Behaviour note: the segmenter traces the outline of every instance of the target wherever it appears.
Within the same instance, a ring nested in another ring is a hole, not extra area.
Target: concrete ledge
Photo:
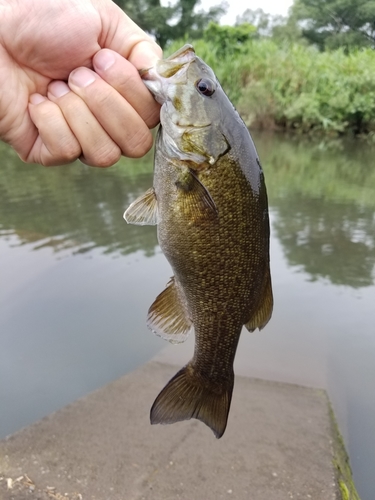
[[[83,398],[0,442],[0,500],[48,499],[91,500],[213,500],[225,499],[248,500],[271,500],[296,499],[332,500],[341,498],[334,448],[338,446],[327,397],[324,391],[287,384],[270,382],[243,377],[236,377],[232,406],[227,429],[222,439],[217,440],[210,429],[196,420],[165,426],[150,426],[149,411],[155,397],[176,370],[174,366],[156,362],[150,362],[134,372]]]

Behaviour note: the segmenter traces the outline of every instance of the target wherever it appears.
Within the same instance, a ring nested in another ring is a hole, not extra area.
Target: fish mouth
[[[176,59],[180,59],[186,57],[195,57],[195,51],[192,45],[188,44],[185,44],[184,46],[175,52],[166,59],[166,60],[170,61]]]
[[[162,104],[171,100],[168,89],[176,85],[183,85],[187,83],[188,73],[188,68],[196,59],[195,51],[192,46],[187,44],[168,58],[163,60],[163,59],[157,61],[156,65],[150,68],[140,70],[139,73],[143,82],[151,93],[153,94],[156,101]]]
[[[143,76],[147,74],[152,68],[152,67],[148,68],[147,68],[139,70],[138,72],[141,78],[143,78]]]
[[[143,80],[154,80],[158,78],[165,78],[167,79],[175,75],[185,66],[195,60],[196,57],[194,47],[186,43],[184,46],[166,59],[158,60],[154,67],[139,70],[139,74]]]

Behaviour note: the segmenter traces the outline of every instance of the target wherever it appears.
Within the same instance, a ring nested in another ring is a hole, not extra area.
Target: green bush
[[[227,38],[227,48],[219,31],[215,42],[208,39],[194,41],[195,52],[213,68],[224,89],[248,125],[257,128],[268,128],[295,130],[304,133],[323,133],[333,135],[340,135],[345,133],[362,134],[375,134],[375,52],[371,49],[359,49],[348,54],[341,49],[333,51],[320,52],[313,47],[296,44],[277,44],[269,38],[240,40]],[[173,43],[168,52],[177,49],[183,41]]]

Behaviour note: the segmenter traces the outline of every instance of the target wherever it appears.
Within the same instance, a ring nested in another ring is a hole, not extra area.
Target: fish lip
[[[168,90],[169,84],[173,82],[173,85],[181,85],[186,83],[187,79],[187,71],[193,59],[183,61],[170,61],[168,65],[161,68],[157,65],[148,69],[144,69],[139,72],[140,75],[144,84],[153,95],[157,102],[162,105],[171,100]]]
[[[138,72],[141,78],[143,77],[143,75],[147,74],[152,68],[153,67],[149,67],[149,68],[140,69]]]
[[[193,46],[189,44],[185,44],[183,47],[164,60],[162,59],[158,61],[155,66],[139,70],[139,74],[143,80],[155,80],[163,78],[167,79],[173,76],[188,65],[195,60],[196,56]]]
[[[194,56],[192,57],[195,57],[195,51],[192,45],[190,44],[185,44],[185,45],[171,55],[165,60],[169,60],[168,61],[178,58],[176,57],[180,58],[186,54],[192,52]]]
[[[184,65],[189,62],[190,62],[191,59],[195,57],[195,51],[192,45],[188,44],[185,44],[184,46],[165,59],[167,61],[173,61],[173,59],[180,58],[187,54],[191,53],[194,55],[190,57],[190,58]],[[150,68],[144,68],[139,70],[139,74],[141,78],[149,72],[153,67],[148,67]]]

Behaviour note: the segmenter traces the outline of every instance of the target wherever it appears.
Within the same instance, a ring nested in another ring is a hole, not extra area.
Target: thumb
[[[102,21],[102,39],[100,42],[101,47],[112,49],[127,59],[138,69],[142,69],[151,67],[155,65],[156,61],[162,57],[162,50],[159,45],[125,14],[126,13],[110,0],[93,0]]]

